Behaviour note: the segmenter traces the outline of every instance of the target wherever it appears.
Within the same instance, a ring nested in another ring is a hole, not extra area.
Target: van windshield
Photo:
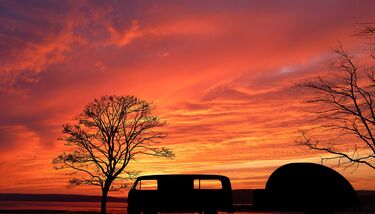
[[[157,190],[158,188],[158,183],[156,179],[151,179],[153,180],[140,180],[138,181],[136,186],[135,189],[138,190]]]

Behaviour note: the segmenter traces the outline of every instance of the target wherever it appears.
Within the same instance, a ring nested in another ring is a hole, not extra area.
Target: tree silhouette
[[[126,186],[127,180],[132,178],[133,173],[125,170],[130,161],[134,160],[136,156],[142,154],[170,158],[174,156],[171,150],[163,147],[154,147],[158,143],[167,135],[159,129],[166,123],[155,116],[152,115],[152,108],[150,104],[133,96],[103,96],[99,99],[96,99],[88,104],[77,118],[76,124],[67,124],[63,126],[63,136],[59,138],[65,145],[69,147],[68,152],[63,153],[53,160],[56,169],[71,169],[70,174],[74,176],[69,182],[72,187],[83,184],[99,186],[102,190],[101,213],[106,213],[106,205],[108,192],[111,190],[118,190]]]
[[[322,140],[323,136],[321,135],[317,137],[309,134],[309,130],[301,130],[297,142],[311,149],[327,152],[333,155],[322,160],[333,159],[339,160],[339,164],[348,166],[364,164],[375,170],[375,72],[374,68],[361,66],[359,62],[345,50],[343,50],[341,43],[339,48],[332,50],[336,56],[332,63],[332,67],[335,73],[330,77],[318,77],[317,79],[304,82],[298,86],[313,90],[315,96],[306,101],[309,103],[313,103],[317,104],[315,112],[317,119],[324,123],[317,129],[326,136],[331,135],[334,133],[341,136],[347,135],[354,136],[355,140],[350,142],[350,147],[346,146],[342,146],[342,142],[338,142],[334,140],[327,142]],[[375,38],[375,28],[370,25],[366,26],[354,35],[370,39]]]

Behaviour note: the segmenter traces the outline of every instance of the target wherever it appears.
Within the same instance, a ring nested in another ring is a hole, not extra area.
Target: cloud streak
[[[0,173],[17,179],[0,178],[9,182],[9,186],[0,189],[15,192],[34,192],[42,185],[45,192],[57,192],[74,193],[80,190],[64,189],[66,177],[52,170],[51,159],[65,149],[56,139],[61,131],[61,125],[70,121],[93,99],[105,94],[132,95],[154,102],[157,114],[167,121],[168,138],[163,143],[175,150],[176,160],[142,159],[132,164],[131,169],[141,169],[144,174],[155,173],[224,173],[234,181],[234,188],[261,188],[270,172],[281,164],[298,160],[312,160],[320,154],[293,145],[297,129],[312,126],[307,109],[301,102],[307,94],[295,86],[296,82],[318,75],[325,75],[330,58],[329,49],[338,38],[350,49],[357,50],[361,48],[361,42],[350,36],[357,22],[369,22],[375,18],[370,6],[375,6],[372,1],[293,2],[215,1],[193,2],[158,1],[146,3],[137,1],[112,1],[108,2],[82,1],[2,1],[0,8],[0,148]],[[375,189],[374,185],[365,181],[372,176],[362,172],[357,175],[347,175],[357,188]],[[44,185],[37,181],[52,176]],[[92,194],[96,193],[94,189],[85,189]]]

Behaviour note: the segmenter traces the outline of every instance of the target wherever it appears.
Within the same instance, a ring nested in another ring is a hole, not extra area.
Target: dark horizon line
[[[100,202],[101,196],[95,195],[72,194],[56,194],[30,193],[0,193],[0,201],[48,201],[55,202],[59,201],[64,202]],[[120,197],[108,196],[108,201],[111,202],[125,202],[127,201],[127,197]]]
[[[39,193],[0,193],[0,201],[50,201],[73,202],[100,202],[101,196],[97,195],[70,194],[60,194],[50,193],[52,194],[46,193],[47,194]],[[241,201],[246,200],[252,200],[252,192],[256,189],[233,189],[233,198]],[[112,196],[108,196],[108,202],[127,202],[127,193],[124,197]],[[360,195],[366,195],[370,194],[371,195],[375,195],[375,190],[355,190]]]

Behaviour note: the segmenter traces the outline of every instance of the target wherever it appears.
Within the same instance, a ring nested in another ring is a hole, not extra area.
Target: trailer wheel
[[[129,214],[141,214],[141,211],[139,209],[131,207],[128,207],[127,212]]]
[[[216,209],[208,209],[204,211],[204,214],[217,214],[218,213]]]

